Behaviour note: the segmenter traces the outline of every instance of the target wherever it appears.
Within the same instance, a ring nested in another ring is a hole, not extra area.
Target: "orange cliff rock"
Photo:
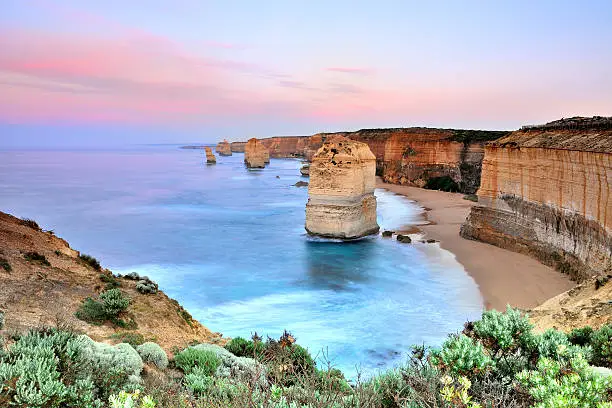
[[[246,142],[231,142],[230,144],[231,152],[234,153],[244,153],[245,151]]]
[[[554,122],[543,127],[531,127],[517,131],[486,146],[483,164],[481,186],[478,192],[480,206],[474,206],[460,233],[463,237],[482,241],[530,255],[580,281],[594,275],[612,274],[612,129],[590,129],[582,127],[575,129],[554,128]]]
[[[206,159],[207,164],[216,164],[216,158],[212,152],[211,148],[209,147],[205,147]]]
[[[216,147],[215,149],[217,153],[221,156],[231,156],[232,152],[230,144],[227,140],[222,140],[224,141],[219,142]]]
[[[255,138],[250,138],[246,144],[245,149],[245,156],[244,160],[248,168],[264,168],[266,163],[269,163],[269,154],[268,150],[260,141]]]
[[[375,181],[375,163],[376,159],[366,144],[343,138],[334,138],[323,144],[314,156],[310,168],[309,198],[306,207],[306,230],[312,234],[332,238],[353,239],[376,233],[380,230],[376,220],[376,199],[374,195]]]
[[[397,184],[424,186],[430,178],[447,176],[453,179],[459,186],[459,190],[466,193],[474,193],[479,186],[481,165],[484,154],[484,142],[509,134],[506,132],[419,128],[399,128],[395,129],[365,129],[354,132],[322,133],[311,136],[279,137],[266,138],[260,140],[270,151],[271,157],[305,157],[308,161],[329,137],[341,136],[367,144],[376,157],[376,172],[387,182]]]

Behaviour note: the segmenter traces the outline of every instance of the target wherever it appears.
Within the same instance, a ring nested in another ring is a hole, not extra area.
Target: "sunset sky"
[[[257,1],[157,0],[2,0],[0,6],[0,146],[96,145],[130,143],[213,142],[223,138],[235,139],[381,127],[425,126],[486,129],[515,129],[523,124],[538,123],[575,115],[612,115],[612,1],[458,1],[261,0]]]

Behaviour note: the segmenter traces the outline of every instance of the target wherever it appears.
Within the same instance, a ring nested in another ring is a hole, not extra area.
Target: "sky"
[[[365,128],[422,126],[502,130],[573,116],[612,116],[612,1],[478,0],[377,0],[251,0],[0,0],[0,146],[84,146],[122,144],[210,142],[282,135],[300,135]]]

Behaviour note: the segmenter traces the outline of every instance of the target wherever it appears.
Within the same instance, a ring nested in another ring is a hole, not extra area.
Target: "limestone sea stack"
[[[248,168],[264,168],[266,163],[269,163],[269,151],[260,141],[255,138],[250,138],[246,144],[244,152],[245,152],[245,156],[244,160]]]
[[[313,157],[310,169],[309,197],[306,206],[306,230],[311,234],[330,238],[353,239],[377,233],[379,229],[376,218],[376,199],[374,195],[376,163],[376,158],[369,148],[367,144],[347,139],[343,137],[336,137],[325,142]]]
[[[207,164],[216,164],[216,158],[212,152],[211,148],[209,147],[205,147],[206,159]]]
[[[221,156],[231,156],[232,152],[230,144],[227,140],[222,140],[224,141],[219,142],[216,147],[215,149],[217,153]]]

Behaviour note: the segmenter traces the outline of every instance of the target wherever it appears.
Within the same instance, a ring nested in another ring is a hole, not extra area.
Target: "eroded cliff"
[[[508,134],[508,132],[419,128],[396,128],[394,129],[365,129],[354,132],[321,133],[310,136],[276,137],[259,139],[270,151],[271,157],[305,157],[308,161],[329,137],[339,136],[366,143],[376,158],[376,171],[386,182],[424,187],[430,179],[449,177],[455,183],[458,191],[474,193],[480,184],[480,174],[485,142]]]
[[[375,181],[375,157],[369,149],[367,144],[354,141],[341,137],[335,137],[324,143],[314,156],[310,168],[309,198],[306,207],[306,230],[312,234],[332,238],[353,239],[376,233],[379,229],[376,218],[376,199],[374,195]]]
[[[224,141],[219,142],[216,147],[215,149],[217,153],[221,156],[231,156],[232,154],[231,146],[229,142],[226,140],[222,140]]]
[[[480,187],[478,191],[479,205],[473,208],[461,231],[463,237],[479,240],[519,252],[528,254],[580,281],[593,275],[612,273],[612,200],[610,187],[612,182],[612,130],[583,128],[571,129],[539,127],[529,127],[486,145]]]

